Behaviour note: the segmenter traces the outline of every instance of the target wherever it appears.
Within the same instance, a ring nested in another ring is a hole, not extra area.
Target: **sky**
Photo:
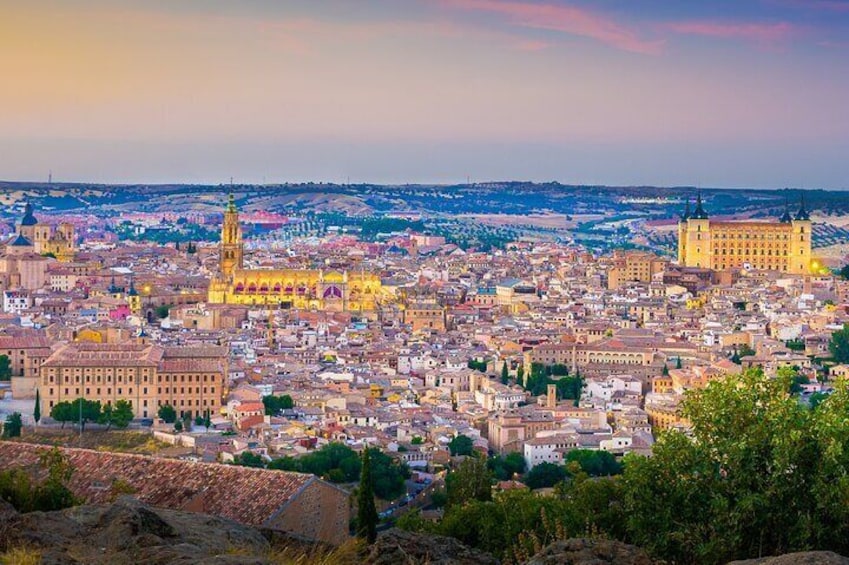
[[[132,0],[0,0],[0,180],[44,181],[52,171],[53,181],[136,183],[242,183],[317,182],[436,183],[524,180],[588,184],[729,187],[849,188],[849,0]]]

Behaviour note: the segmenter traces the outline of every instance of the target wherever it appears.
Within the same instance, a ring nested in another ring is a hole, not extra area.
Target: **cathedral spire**
[[[690,207],[690,198],[688,197],[686,201],[685,209],[683,215],[682,215],[680,220],[685,221],[689,219],[691,214]]]
[[[783,214],[780,219],[780,223],[789,223],[793,220],[789,210],[789,201],[785,195],[785,209]]]
[[[234,193],[230,192],[228,200],[227,208],[227,212],[237,212],[237,210],[235,202],[235,198]]]
[[[697,219],[708,219],[708,215],[704,209],[702,201],[701,191],[699,190],[697,194],[696,206],[695,210],[690,218]]]
[[[804,221],[810,220],[810,215],[806,209],[804,197],[804,192],[802,192],[800,196],[800,208],[795,217],[795,220]]]

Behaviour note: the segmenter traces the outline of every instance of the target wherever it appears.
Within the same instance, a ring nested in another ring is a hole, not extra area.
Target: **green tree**
[[[164,319],[168,317],[170,311],[171,305],[160,305],[156,307],[155,312],[158,319]]]
[[[466,459],[453,471],[448,474],[446,478],[447,506],[461,505],[474,500],[484,501],[491,500],[492,492],[492,477],[487,467],[487,463],[484,459],[471,457]]]
[[[71,402],[64,401],[55,404],[51,411],[50,416],[53,420],[61,422],[63,429],[66,422],[75,422],[79,424],[83,430],[87,422],[98,422],[101,417],[101,405],[99,401],[92,401],[81,398]]]
[[[33,413],[33,417],[36,424],[40,423],[41,415],[40,390],[40,389],[36,389],[36,395]]]
[[[177,414],[175,408],[167,404],[163,404],[165,405],[160,406],[157,412],[158,417],[166,423],[170,424],[175,422],[177,418]]]
[[[843,328],[832,333],[831,339],[829,345],[829,350],[832,357],[837,363],[844,364],[849,363],[849,324],[844,324]]]
[[[524,473],[526,466],[525,460],[521,453],[514,452],[505,456],[501,455],[490,458],[488,462],[488,467],[496,479],[501,480],[509,480],[514,478],[514,476]]]
[[[5,439],[17,437],[21,437],[22,427],[22,418],[20,413],[14,412],[6,417],[5,424],[4,422],[2,437]]]
[[[392,500],[402,495],[406,492],[405,481],[410,478],[411,474],[409,468],[406,464],[397,461],[381,451],[377,448],[370,448],[371,453],[370,458],[374,494],[379,498],[386,500]]]
[[[847,264],[842,267],[839,272],[839,276],[843,278],[844,279],[849,280],[849,264]]]
[[[413,445],[420,445],[424,443],[424,441],[422,437],[418,436],[414,436],[411,441],[412,446]]]
[[[524,366],[520,364],[517,369],[517,383],[522,384],[524,383]]]
[[[281,411],[293,408],[294,405],[293,400],[289,395],[276,396],[272,395],[267,395],[262,398],[265,414],[271,416],[279,415]]]
[[[619,475],[622,471],[622,466],[610,452],[598,450],[575,449],[570,451],[566,454],[565,463],[567,467],[569,462],[575,462],[579,464],[582,471],[592,477]]]
[[[10,359],[7,355],[3,354],[0,357],[0,381],[8,381],[11,379],[12,375],[11,363]]]
[[[259,455],[249,451],[245,451],[240,454],[234,456],[234,465],[256,468],[265,468],[265,460]]]
[[[544,462],[536,465],[525,474],[523,481],[529,488],[534,489],[552,487],[567,478],[567,471],[563,466]]]
[[[665,362],[662,369],[662,376],[669,376],[669,369],[667,364]]]
[[[467,456],[472,455],[474,446],[472,439],[462,434],[459,434],[451,440],[451,441],[448,445],[450,452],[452,456]]]
[[[676,360],[676,369],[682,369],[682,360],[680,356],[678,356]]]
[[[377,535],[377,526],[379,517],[377,513],[374,495],[374,486],[371,468],[371,449],[364,449],[362,457],[362,472],[359,485],[357,499],[357,535],[371,545],[375,542]]]
[[[844,503],[849,494],[849,483],[845,478],[849,465],[849,421],[844,417],[849,409],[849,395],[844,384],[815,410],[810,410],[788,393],[793,379],[786,373],[770,380],[758,369],[749,369],[741,375],[711,382],[707,388],[689,393],[683,407],[683,414],[692,424],[691,436],[674,431],[660,436],[650,458],[630,456],[626,461],[623,479],[624,509],[630,538],[659,557],[676,562],[717,563],[810,548],[849,551],[849,510]]]
[[[509,375],[508,368],[506,360],[502,365],[501,374],[501,380],[502,384],[507,385],[509,382]]]
[[[73,469],[67,459],[58,448],[42,451],[39,457],[39,465],[43,470],[42,474],[46,474],[46,478],[40,482],[33,482],[29,471],[22,469],[14,468],[0,471],[0,499],[7,501],[20,512],[25,513],[35,511],[51,511],[64,509],[74,505],[78,502],[66,485],[72,476]]]
[[[204,413],[203,424],[207,430],[212,426],[210,409],[206,409]]]
[[[128,427],[134,416],[132,405],[129,401],[121,399],[117,401],[115,405],[111,409],[109,416],[104,418],[107,425],[109,427],[113,426],[119,429],[124,429]],[[108,408],[110,405],[106,404]],[[106,411],[104,406],[104,413]]]

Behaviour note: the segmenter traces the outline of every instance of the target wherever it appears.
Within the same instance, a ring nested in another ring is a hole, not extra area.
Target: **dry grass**
[[[361,561],[360,554],[362,547],[361,542],[355,539],[351,540],[336,548],[318,547],[308,550],[301,548],[280,548],[271,550],[266,557],[276,565],[353,565]]]
[[[16,440],[28,443],[69,447],[79,447],[104,451],[125,453],[148,454],[154,454],[164,449],[172,446],[155,440],[151,434],[144,432],[125,430],[86,430],[80,439],[79,430],[54,428],[40,428],[36,430],[28,429],[24,435]]]
[[[36,549],[32,549],[24,547],[19,547],[10,550],[0,555],[0,565],[39,565],[42,560],[41,552]]]

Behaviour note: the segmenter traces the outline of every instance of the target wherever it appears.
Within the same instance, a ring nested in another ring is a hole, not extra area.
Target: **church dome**
[[[21,221],[21,226],[33,226],[38,224],[37,220],[33,214],[33,210],[31,205],[28,201],[25,206],[25,210],[24,215]]]

